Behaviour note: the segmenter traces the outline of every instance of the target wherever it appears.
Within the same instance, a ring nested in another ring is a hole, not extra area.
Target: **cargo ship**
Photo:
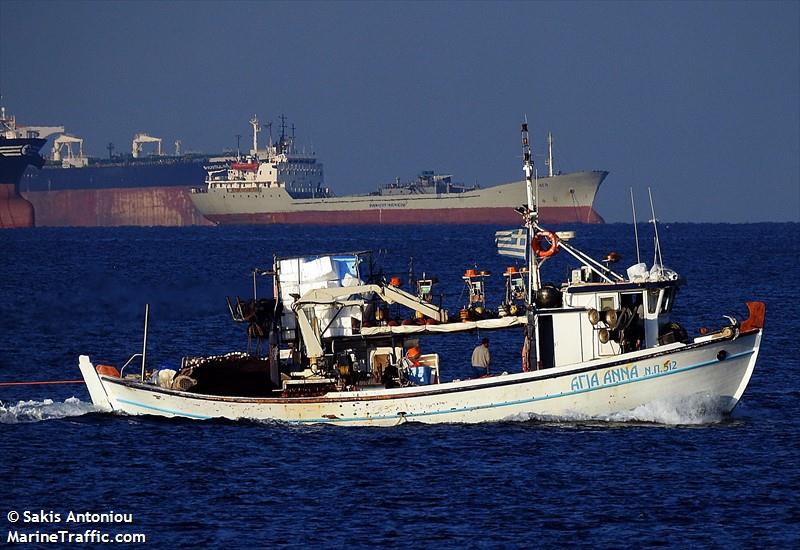
[[[110,143],[108,159],[90,158],[83,154],[83,139],[64,133],[55,140],[48,160],[40,170],[26,170],[19,187],[21,195],[34,206],[37,226],[167,226],[210,225],[208,221],[196,211],[189,198],[189,190],[205,179],[206,167],[216,159],[207,154],[181,154],[180,141],[176,141],[175,155],[165,155],[162,151],[162,139],[143,133],[134,135],[130,154],[115,154]],[[142,149],[149,143],[156,149],[146,155]],[[220,162],[227,161],[227,157],[220,157]]]
[[[381,186],[372,193],[337,197],[324,185],[323,168],[313,155],[298,151],[294,146],[294,136],[286,136],[284,123],[278,141],[262,149],[258,148],[259,121],[255,117],[251,122],[253,129],[253,147],[249,156],[223,166],[211,167],[207,172],[206,185],[192,190],[191,199],[199,212],[216,224],[465,224],[517,223],[518,215],[515,209],[527,203],[526,186],[523,180],[483,188],[455,184],[450,176],[424,172],[413,181],[405,183],[399,181]],[[537,202],[541,218],[548,223],[603,223],[603,218],[592,208],[596,193],[608,171],[589,171],[560,174],[553,173],[552,137],[548,136],[548,175],[538,179],[538,193]]]
[[[108,158],[91,158],[84,155],[82,138],[64,133],[63,127],[49,128],[60,132],[42,169],[27,169],[18,186],[19,196],[33,206],[36,226],[178,226],[224,224],[292,223],[315,224],[384,223],[517,223],[513,208],[525,203],[525,187],[522,181],[482,188],[453,183],[452,176],[424,172],[412,182],[384,184],[371,193],[338,197],[324,185],[323,167],[314,156],[295,146],[294,131],[287,133],[285,116],[280,117],[280,134],[260,148],[258,139],[261,127],[256,116],[250,122],[253,129],[252,149],[243,154],[227,152],[216,154],[182,154],[177,140],[174,155],[163,154],[161,139],[142,133],[134,135],[129,154],[115,154],[110,143]],[[550,160],[550,175],[539,179],[541,213],[546,222],[603,222],[592,206],[595,193],[608,172],[598,171],[553,174]]]
[[[40,167],[44,164],[44,158],[38,154],[46,140],[35,127],[17,127],[15,116],[7,115],[4,107],[0,107],[0,229],[34,227],[34,207],[19,195],[19,182],[24,172],[29,166]]]

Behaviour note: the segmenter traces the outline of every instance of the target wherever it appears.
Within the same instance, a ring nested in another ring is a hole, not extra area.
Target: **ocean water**
[[[800,396],[799,291],[800,224],[668,224],[659,227],[665,263],[686,277],[674,315],[694,335],[699,327],[720,327],[723,314],[745,315],[744,300],[759,299],[767,303],[767,326],[756,370],[742,402],[728,418],[689,403],[657,403],[609,418],[520,418],[493,424],[428,426],[410,423],[396,428],[294,426],[268,422],[188,421],[95,413],[82,384],[0,386],[0,538],[11,545],[13,536],[41,537],[36,547],[72,546],[69,542],[42,544],[42,533],[143,533],[148,547],[391,547],[440,548],[663,547],[790,548],[800,545],[800,428],[797,421]],[[245,346],[244,331],[230,320],[223,297],[251,294],[253,267],[270,267],[273,255],[373,250],[388,273],[406,277],[411,257],[415,273],[439,276],[446,306],[455,309],[463,301],[461,273],[472,266],[492,270],[488,300],[495,305],[502,294],[502,273],[507,261],[494,253],[493,226],[413,227],[274,227],[37,229],[0,232],[0,381],[78,380],[77,355],[87,353],[97,362],[120,365],[141,348],[144,303],[151,305],[148,357],[151,365],[176,365],[182,355],[227,352]],[[621,270],[637,261],[632,225],[577,226],[576,246],[592,254],[622,253]],[[469,354],[481,335],[471,334],[423,340],[423,349],[441,353],[443,376],[458,377],[469,373]],[[519,370],[519,338],[492,333],[493,364]],[[567,276],[567,254],[559,254],[546,267],[546,280],[561,281]],[[642,260],[653,263],[652,229],[640,225]],[[110,513],[130,514],[130,522],[92,517],[69,521],[69,513]]]

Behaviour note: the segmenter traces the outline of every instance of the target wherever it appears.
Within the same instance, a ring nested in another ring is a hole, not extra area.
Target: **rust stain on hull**
[[[132,189],[71,190],[63,191],[33,192],[24,193],[25,197],[35,208],[37,226],[82,226],[86,227],[103,226],[175,226],[212,225],[195,208],[190,199],[188,188],[174,187],[148,187]]]
[[[25,228],[34,226],[34,208],[30,202],[21,197],[17,191],[14,183],[0,183],[0,228],[6,229],[17,228]]]

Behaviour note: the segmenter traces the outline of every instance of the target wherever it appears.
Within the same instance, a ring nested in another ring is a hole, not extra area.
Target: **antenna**
[[[631,203],[632,209],[634,229],[636,246],[637,258],[637,264],[641,263],[639,242],[638,233],[637,220],[635,207],[634,196],[632,186],[630,190]]]
[[[654,264],[658,264],[663,269],[663,260],[661,252],[659,234],[658,236],[657,220],[654,209],[654,206],[651,189],[652,188],[648,187],[648,192],[651,209],[652,217],[651,221],[654,227],[655,239]]]
[[[548,131],[548,159],[547,157],[548,173],[549,177],[553,177],[554,173],[553,162],[553,150],[552,148],[553,144],[552,133]]]

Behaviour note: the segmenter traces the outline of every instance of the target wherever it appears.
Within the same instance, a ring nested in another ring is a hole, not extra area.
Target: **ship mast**
[[[526,312],[527,320],[524,351],[527,355],[522,362],[527,371],[527,365],[531,365],[531,351],[535,354],[536,362],[535,371],[541,368],[541,356],[538,317],[535,298],[541,286],[540,272],[539,271],[541,259],[537,257],[533,250],[526,250],[529,260],[529,273],[528,296]],[[539,229],[538,222],[538,181],[529,139],[527,117],[521,128],[523,152],[523,169],[526,181],[526,190],[528,203],[527,208],[524,212],[528,238],[527,242],[532,243]]]
[[[258,155],[258,140],[257,136],[261,129],[258,119],[255,114],[252,119],[249,121],[253,128],[253,155],[256,156]]]
[[[529,139],[527,117],[521,127],[523,154],[523,169],[526,181],[526,189],[528,205],[525,214],[525,222],[528,232],[528,242],[532,242],[538,226],[538,212],[537,197],[538,193],[535,192],[535,186],[539,184],[536,180],[536,171]],[[535,291],[539,290],[540,286],[539,265],[537,256],[529,250],[529,291],[528,300],[529,304],[533,304],[533,298]]]
[[[552,146],[553,144],[552,133],[548,131],[548,157],[547,161],[548,169],[548,173],[549,177],[553,177],[554,173],[553,162],[553,151]]]

